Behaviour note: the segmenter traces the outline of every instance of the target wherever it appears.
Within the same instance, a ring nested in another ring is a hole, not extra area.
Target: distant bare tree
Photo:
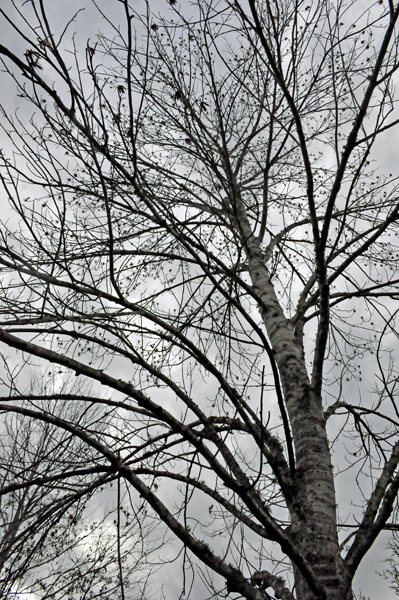
[[[388,545],[389,550],[390,549],[391,553],[389,557],[386,561],[388,564],[389,568],[385,569],[383,572],[385,579],[389,580],[391,584],[390,586],[396,593],[396,595],[399,595],[399,548],[397,532],[394,532],[393,536]]]
[[[150,533],[149,543],[171,532],[176,542],[183,570],[182,595],[194,597],[193,578],[197,571],[211,598],[231,596],[259,600],[275,597],[287,600],[340,600],[350,597],[354,573],[381,531],[390,525],[399,487],[399,421],[395,348],[397,343],[399,199],[395,141],[399,4],[394,2],[261,0],[199,0],[194,3],[109,1],[82,5],[102,18],[103,27],[95,40],[84,12],[64,16],[65,4],[53,2],[47,15],[44,0],[12,1],[0,13],[7,46],[0,44],[4,81],[13,81],[21,103],[14,115],[3,97],[1,179],[12,210],[3,220],[0,251],[2,279],[0,340],[9,353],[8,364],[42,364],[102,386],[95,398],[69,390],[55,397],[66,404],[65,414],[50,411],[54,390],[34,397],[17,384],[5,388],[0,409],[29,423],[34,420],[83,449],[73,471],[46,464],[46,485],[84,490],[91,505],[92,474],[108,472],[129,495],[136,525],[158,523],[160,537]],[[353,484],[337,514],[336,478],[349,472]],[[118,582],[124,582],[125,566],[117,542]],[[138,597],[121,584],[117,593],[122,599]],[[82,419],[86,407],[94,410],[95,421]],[[175,559],[166,547],[158,560]],[[54,5],[63,9],[62,23],[54,14]],[[72,598],[92,597],[73,591]],[[347,519],[346,500],[353,515]]]
[[[23,415],[10,412],[4,421],[4,430],[0,439],[1,490],[0,494],[0,594],[3,599],[23,598],[27,590],[34,591],[39,598],[53,598],[92,597],[108,599],[110,594],[118,594],[130,582],[145,589],[149,573],[141,569],[144,545],[135,519],[129,516],[128,505],[116,474],[101,466],[92,466],[95,459],[81,441],[63,429],[53,427],[45,421],[25,419]],[[77,403],[66,403],[62,393],[50,395],[48,376],[46,410],[54,417],[74,419],[87,427],[93,427],[99,416],[95,397],[90,408],[85,407],[83,412]],[[85,508],[94,495],[107,499],[107,489],[115,483],[119,498],[118,506],[105,506],[95,514]],[[41,382],[35,380],[24,404],[28,411],[39,401],[45,399],[46,393],[37,394]],[[88,398],[93,395],[77,381],[71,388]],[[119,561],[125,562],[125,576],[120,580]],[[102,414],[102,426],[106,423]],[[86,478],[82,485],[82,475]]]

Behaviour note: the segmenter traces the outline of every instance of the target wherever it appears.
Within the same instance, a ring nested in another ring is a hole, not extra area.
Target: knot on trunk
[[[294,597],[290,590],[286,586],[285,581],[282,577],[272,574],[267,571],[260,571],[253,574],[251,578],[251,583],[259,589],[265,593],[265,598],[271,598],[265,591],[269,586],[273,589],[275,597],[282,600],[294,600]]]

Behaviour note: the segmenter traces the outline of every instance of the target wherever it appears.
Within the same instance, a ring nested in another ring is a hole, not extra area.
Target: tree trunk
[[[321,396],[312,389],[305,364],[303,348],[300,343],[295,341],[292,326],[284,315],[275,293],[255,239],[251,236],[248,240],[249,256],[249,270],[254,288],[260,299],[260,309],[279,372],[286,408],[288,413],[295,454],[295,469],[292,494],[294,502],[289,504],[291,520],[290,532],[296,545],[302,552],[320,582],[325,588],[328,600],[338,600],[340,577],[343,567],[339,551],[337,529],[335,489]],[[314,600],[315,596],[310,590],[301,572],[294,565],[295,591],[298,600]]]

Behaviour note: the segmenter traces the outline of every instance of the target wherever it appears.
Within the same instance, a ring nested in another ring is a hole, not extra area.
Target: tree
[[[95,428],[70,414],[63,418],[48,411],[48,394],[20,393],[16,385],[5,391],[0,409],[66,432],[88,448],[87,469],[104,468],[125,485],[139,522],[148,518],[173,535],[183,564],[182,594],[189,595],[195,570],[211,594],[259,600],[276,598],[304,600],[350,598],[353,574],[381,531],[389,526],[399,487],[399,444],[395,354],[398,283],[398,177],[392,173],[396,101],[399,4],[325,1],[201,0],[186,7],[174,1],[140,5],[123,0],[94,4],[105,25],[95,40],[81,10],[60,20],[46,13],[45,0],[14,1],[0,12],[10,43],[0,46],[3,69],[17,88],[21,107],[13,116],[3,99],[2,123],[5,140],[1,156],[1,179],[13,213],[3,225],[1,249],[2,284],[0,341],[9,349],[8,363],[47,364],[103,387],[94,403],[101,409]],[[351,492],[353,519],[336,512],[336,477],[347,470],[359,488]],[[93,399],[72,391],[54,396],[70,405],[92,406]],[[85,474],[76,469],[70,477],[85,484]],[[120,584],[120,598],[127,598],[128,590]]]
[[[383,574],[384,578],[390,582],[390,586],[395,592],[398,597],[399,593],[399,561],[398,563],[399,555],[399,547],[397,531],[395,531],[387,546],[390,551],[390,556],[384,561],[388,564],[389,568],[385,569],[382,574]]]
[[[86,464],[95,461],[88,448],[80,440],[61,428],[53,428],[44,421],[25,420],[24,416],[10,412],[3,422],[4,429],[0,441],[1,487],[0,502],[0,594],[5,600],[26,597],[24,593],[29,590],[43,598],[97,597],[107,599],[121,587],[120,564],[124,563],[123,585],[131,582],[145,590],[149,574],[142,564],[143,548],[148,548],[134,518],[126,518],[126,523],[121,527],[121,517],[126,511],[108,505],[107,515],[88,513],[86,506],[92,502],[95,493],[105,502],[110,485],[116,483],[119,497],[123,500],[120,482],[113,472],[101,466],[87,468]],[[46,381],[46,391],[41,390],[39,378],[34,379],[28,391],[29,401],[24,404],[31,409],[36,395],[40,399],[48,392],[46,410],[59,418],[73,418],[89,429],[96,425],[99,415],[95,400],[88,387],[82,387],[82,381],[64,382],[65,387],[93,400],[90,409],[49,396],[49,389],[54,383],[41,374]],[[101,423],[103,427],[107,421],[102,414]],[[58,382],[59,395],[64,391]],[[146,535],[152,534],[147,527]]]

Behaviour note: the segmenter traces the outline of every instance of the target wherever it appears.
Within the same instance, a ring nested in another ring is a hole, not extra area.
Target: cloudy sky
[[[356,577],[354,587],[356,593],[360,588],[362,593],[373,600],[378,600],[383,597],[387,600],[392,600],[396,597],[386,581],[375,575],[375,571],[381,571],[385,568],[384,561],[386,554],[384,547],[388,538],[388,534],[384,534],[375,544],[362,564]],[[97,31],[109,27],[100,17],[95,8],[87,0],[85,4],[85,10],[79,13],[74,24],[70,27],[70,34],[74,31],[78,32],[77,38],[84,45],[90,37],[93,41]],[[48,16],[55,30],[60,31],[71,16],[82,7],[82,2],[78,1],[53,0],[48,3]],[[337,494],[340,506],[340,517],[350,522],[351,505],[346,502],[347,496],[347,490],[353,487],[353,475],[349,472],[341,474],[337,479]],[[20,107],[20,115],[23,114],[24,108],[16,94],[13,82],[5,74],[0,74],[2,101],[3,105],[9,110]],[[174,598],[180,593],[178,581],[178,566],[167,566],[167,577],[163,581],[166,600]],[[379,146],[380,157],[386,168],[397,168],[396,156],[399,149],[396,136],[388,146],[385,142]],[[17,38],[9,26],[2,26],[2,44],[9,44],[13,51],[22,56],[27,49],[24,42]],[[116,2],[112,2],[112,11],[109,11],[110,1],[102,0],[99,4],[106,10],[112,19],[116,20],[118,13],[122,13],[122,6]],[[163,14],[169,10],[165,0],[152,0],[151,5],[152,12]],[[67,47],[70,42],[71,34],[64,40]],[[193,594],[192,600],[200,600],[200,596],[195,599]]]

